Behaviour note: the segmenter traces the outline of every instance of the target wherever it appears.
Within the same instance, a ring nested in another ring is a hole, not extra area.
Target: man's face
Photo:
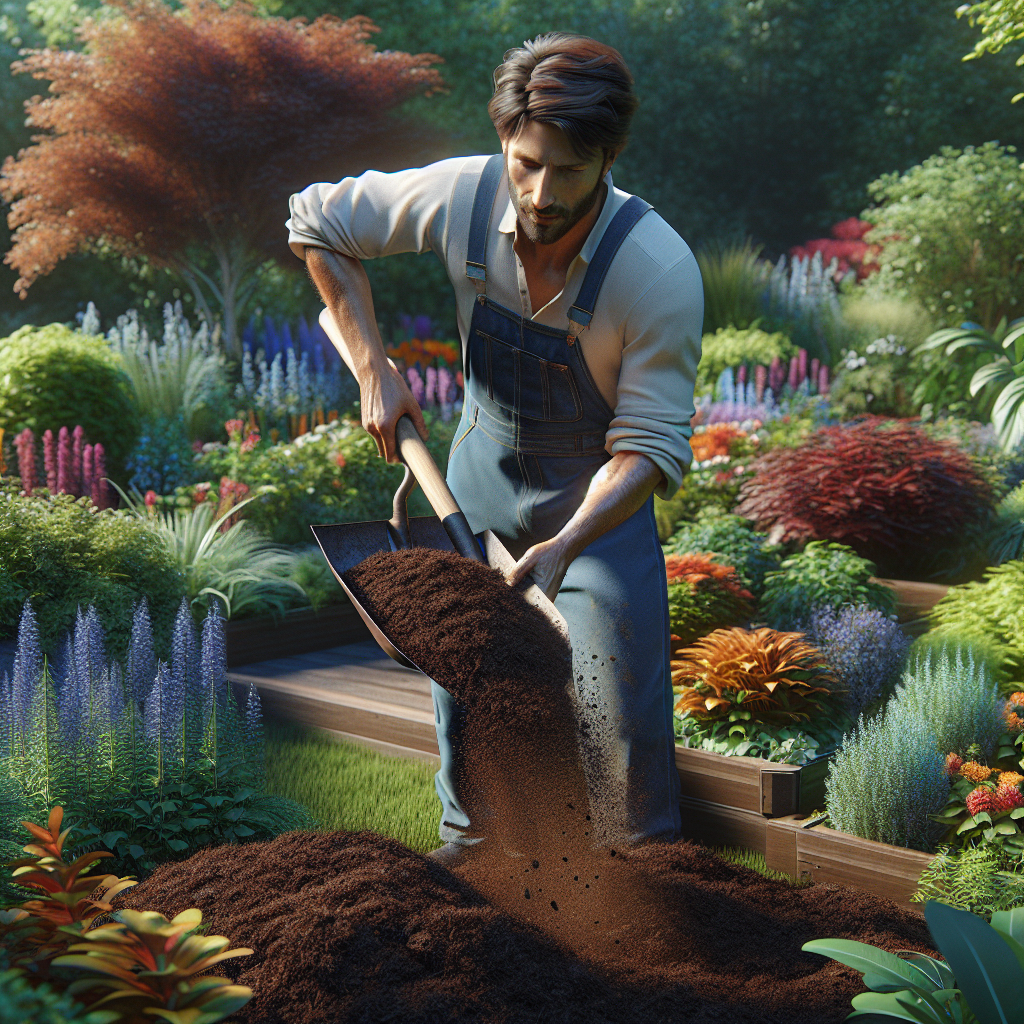
[[[520,228],[529,240],[536,244],[552,244],[558,241],[592,209],[600,196],[603,176],[611,165],[600,152],[588,161],[581,161],[574,151],[566,135],[559,129],[549,124],[528,120],[518,134],[502,143],[509,175],[509,193],[517,214]]]

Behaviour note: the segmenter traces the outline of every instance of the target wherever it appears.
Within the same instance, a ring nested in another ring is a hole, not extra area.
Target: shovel
[[[342,578],[347,571],[377,552],[416,548],[431,548],[454,552],[489,565],[507,575],[517,562],[490,530],[475,536],[409,416],[403,416],[396,425],[396,440],[399,456],[405,467],[405,475],[394,497],[392,518],[388,521],[316,525],[310,527],[336,578],[383,651],[402,666],[422,671],[385,633]],[[534,584],[524,580],[519,588],[525,599],[539,610],[569,639],[566,622],[549,598]],[[407,499],[418,482],[437,515],[409,518],[407,510]]]

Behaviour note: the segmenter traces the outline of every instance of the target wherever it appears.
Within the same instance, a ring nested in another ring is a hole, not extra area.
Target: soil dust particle
[[[239,1024],[341,1024],[384,1021],[431,1024],[839,1024],[850,1011],[850,998],[864,988],[857,972],[799,949],[811,938],[846,937],[886,948],[929,951],[928,929],[919,917],[875,896],[832,887],[795,888],[722,861],[691,843],[653,844],[608,854],[588,839],[592,825],[572,702],[570,650],[563,637],[493,569],[449,553],[421,549],[374,555],[345,577],[398,647],[467,708],[465,796],[473,820],[486,821],[487,840],[471,848],[455,875],[394,841],[369,833],[288,833],[268,843],[221,846],[162,868],[115,899],[114,905],[173,914],[197,906],[209,931],[255,953],[219,964],[216,971],[253,988],[254,999],[231,1018]],[[522,873],[531,874],[531,890],[522,888]]]

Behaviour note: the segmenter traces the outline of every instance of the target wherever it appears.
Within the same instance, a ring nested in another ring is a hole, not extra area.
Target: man
[[[616,50],[585,37],[551,32],[506,53],[488,109],[501,143],[500,156],[455,158],[392,175],[373,171],[333,184],[314,184],[290,199],[289,244],[305,263],[344,340],[360,388],[362,420],[385,459],[396,462],[395,423],[406,413],[426,437],[423,417],[401,375],[388,362],[376,326],[369,285],[360,260],[401,252],[435,252],[445,265],[456,293],[466,381],[463,413],[451,451],[447,480],[475,532],[492,529],[519,561],[508,581],[514,585],[528,574],[553,599],[570,626],[578,711],[587,718],[589,787],[600,816],[598,833],[606,842],[629,843],[674,838],[679,828],[679,793],[674,761],[665,569],[654,522],[652,493],[673,494],[692,456],[688,442],[703,315],[702,282],[693,254],[682,239],[642,201],[614,188],[609,170],[624,147],[636,103],[631,75]],[[485,839],[459,801],[460,709],[436,682],[433,691],[442,765],[435,782],[442,808],[440,861],[453,864],[468,845]]]

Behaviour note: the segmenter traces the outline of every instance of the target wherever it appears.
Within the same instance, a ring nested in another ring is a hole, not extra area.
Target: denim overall
[[[490,214],[504,166],[501,155],[489,159],[477,187],[471,220],[467,272],[478,288],[466,346],[464,407],[449,459],[447,481],[475,533],[492,530],[517,560],[530,546],[555,536],[582,503],[594,474],[609,460],[604,439],[613,414],[595,385],[575,335],[591,320],[601,283],[623,239],[650,207],[636,196],[627,201],[608,226],[590,264],[565,331],[542,325],[492,301],[486,294],[485,242]],[[680,827],[679,784],[674,758],[665,565],[653,513],[652,498],[638,512],[590,544],[571,564],[554,603],[567,622],[573,649],[576,706],[598,748],[586,758],[587,781],[595,806],[595,837],[606,842],[626,843],[675,838]],[[472,825],[459,800],[457,786],[463,711],[441,686],[431,683],[442,766],[434,780],[443,808],[440,836],[446,842],[470,844],[486,837]]]

